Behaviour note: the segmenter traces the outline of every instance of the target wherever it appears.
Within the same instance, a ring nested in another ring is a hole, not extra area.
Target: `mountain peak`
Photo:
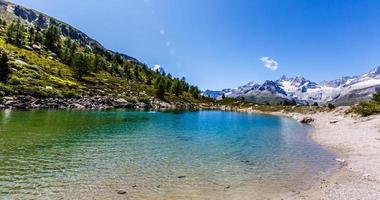
[[[165,71],[163,67],[157,64],[153,67],[153,71],[154,71],[161,74],[165,73]]]
[[[376,75],[380,74],[380,66],[377,66],[368,73],[372,74],[376,74]]]

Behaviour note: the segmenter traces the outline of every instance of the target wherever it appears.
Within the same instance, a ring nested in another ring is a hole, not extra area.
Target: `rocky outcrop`
[[[118,98],[112,95],[108,96],[83,96],[79,98],[36,98],[32,96],[24,95],[20,95],[16,96],[9,96],[3,97],[0,101],[0,108],[5,109],[9,108],[16,109],[51,109],[49,108],[58,109],[104,109],[123,108],[146,109],[153,109],[157,110],[164,109],[196,109],[200,107],[195,104],[183,103],[177,102],[173,103],[169,103],[164,101],[152,98],[147,102],[142,102],[134,100],[128,100],[124,98]]]

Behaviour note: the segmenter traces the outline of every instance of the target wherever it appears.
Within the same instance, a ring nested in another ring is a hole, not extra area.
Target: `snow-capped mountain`
[[[155,65],[153,68],[153,72],[154,71],[158,73],[163,74],[165,73],[165,71],[163,67],[159,65]]]
[[[334,103],[340,105],[349,105],[357,101],[369,99],[380,87],[380,66],[367,73],[361,75],[349,77],[348,76],[339,78],[331,81],[324,81],[318,84],[301,76],[293,77],[289,77],[283,76],[279,79],[275,81],[266,81],[261,85],[254,82],[251,82],[246,85],[233,89],[227,89],[220,91],[209,91],[204,93],[205,96],[209,96],[213,98],[220,99],[224,93],[225,97],[237,98],[244,98],[245,100],[260,103],[295,103],[304,104],[316,102],[321,104],[330,103]],[[208,95],[212,92],[212,96]]]

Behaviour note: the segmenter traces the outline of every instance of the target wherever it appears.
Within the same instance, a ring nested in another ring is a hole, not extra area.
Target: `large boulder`
[[[305,124],[309,124],[313,122],[314,120],[314,118],[306,116],[307,117],[303,117],[303,118],[298,121]]]

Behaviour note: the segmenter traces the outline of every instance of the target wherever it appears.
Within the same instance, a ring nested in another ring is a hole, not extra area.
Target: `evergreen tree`
[[[164,84],[162,80],[161,79],[158,83],[157,88],[155,92],[155,96],[160,99],[163,99],[165,95],[165,88]]]
[[[50,25],[46,31],[45,34],[45,39],[44,43],[47,48],[48,49],[53,52],[55,53],[59,53],[60,47],[60,36],[59,31],[57,27],[53,25]]]
[[[38,44],[42,44],[43,42],[43,36],[40,28],[38,26],[35,31],[34,38],[34,42]]]
[[[103,68],[104,70],[105,64],[102,59],[100,55],[99,57],[99,54],[95,54],[95,56],[93,64],[93,68],[95,72],[101,71]]]
[[[21,23],[20,20],[18,20],[15,25],[14,23],[10,24],[7,30],[6,35],[6,41],[19,47],[23,46],[25,38],[24,39],[25,35],[24,33],[25,31],[24,27]]]
[[[192,94],[193,98],[198,99],[200,94],[200,93],[199,89],[195,86],[190,86],[189,92]]]
[[[138,81],[142,80],[140,78],[138,66],[135,66],[134,69],[134,76],[137,81]]]
[[[170,92],[175,95],[178,96],[181,94],[182,90],[181,86],[180,81],[176,79],[176,81],[175,79],[171,87]]]
[[[14,39],[15,35],[16,27],[14,23],[11,23],[8,27],[6,33],[6,42],[13,44],[14,44]]]
[[[83,76],[88,73],[89,69],[89,63],[88,59],[86,55],[82,53],[77,53],[74,55],[73,62],[74,70],[78,79],[81,80],[82,80]]]
[[[29,32],[29,39],[28,37],[29,40],[28,41],[29,45],[33,45],[34,44],[35,36],[35,29],[32,27],[31,27],[28,32]]]
[[[10,66],[8,64],[8,57],[6,52],[4,51],[2,51],[0,57],[0,81],[5,84],[6,83],[7,83],[10,72],[11,74]]]
[[[169,79],[168,78],[165,82],[165,87],[167,91],[170,91],[172,85],[172,81]]]
[[[25,35],[24,33],[25,31],[24,27],[21,23],[19,19],[16,24],[15,45],[19,46],[19,47],[23,46],[25,38],[24,39]]]

